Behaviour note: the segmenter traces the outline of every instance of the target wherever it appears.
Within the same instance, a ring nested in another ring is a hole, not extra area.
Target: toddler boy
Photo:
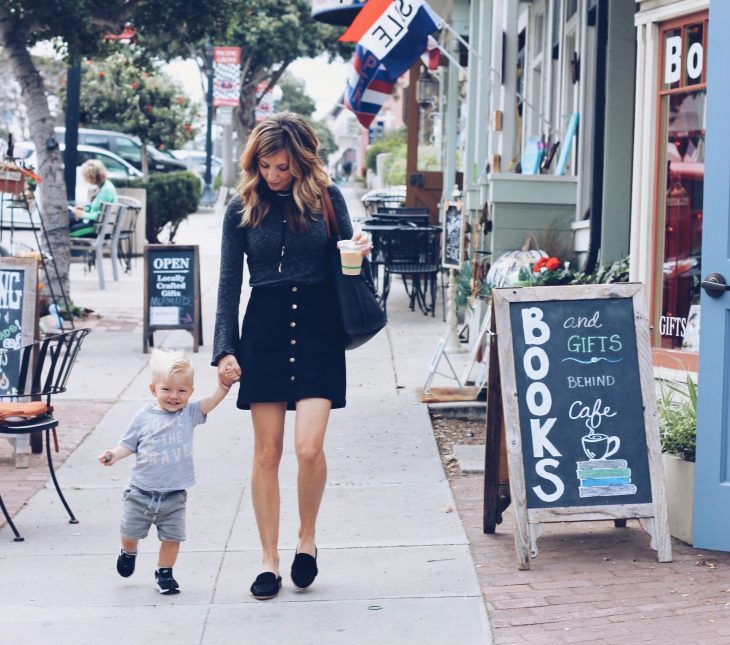
[[[119,575],[129,577],[134,572],[138,541],[148,535],[151,524],[155,524],[161,541],[155,578],[158,591],[162,594],[177,594],[181,589],[172,574],[181,543],[185,539],[185,521],[186,489],[195,484],[195,477],[192,451],[194,427],[206,422],[206,415],[222,401],[228,391],[219,383],[213,393],[198,401],[188,402],[193,390],[193,368],[189,359],[181,352],[166,352],[154,350],[150,362],[151,378],[150,389],[157,402],[139,409],[118,445],[102,453],[97,459],[107,467],[134,453],[136,457],[128,485],[123,494],[123,515],[121,525],[121,549],[116,565]]]

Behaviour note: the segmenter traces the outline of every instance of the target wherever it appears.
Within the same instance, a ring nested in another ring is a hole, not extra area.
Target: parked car
[[[79,166],[89,159],[96,159],[102,162],[106,168],[108,176],[112,181],[133,179],[142,177],[142,172],[117,155],[107,150],[93,146],[78,144],[77,149]],[[16,144],[14,153],[17,157],[36,168],[38,167],[34,144],[28,140]],[[61,141],[60,146],[61,153],[65,150],[65,144]]]
[[[141,170],[141,141],[136,137],[119,132],[95,129],[79,128],[79,144],[102,148],[111,151],[139,170]],[[188,169],[184,163],[158,150],[150,145],[146,145],[150,172],[172,172]],[[65,132],[65,127],[56,127],[55,131],[59,139],[59,143],[63,143]]]
[[[188,170],[192,171],[200,177],[204,179],[206,164],[206,152],[203,150],[186,150],[176,150],[171,153],[176,158],[184,162]],[[223,164],[222,159],[213,155],[211,157],[211,180],[215,179],[221,171]]]

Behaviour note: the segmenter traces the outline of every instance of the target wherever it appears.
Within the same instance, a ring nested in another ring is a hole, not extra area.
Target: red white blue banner
[[[358,45],[353,60],[353,68],[348,83],[345,100],[346,105],[355,115],[360,123],[365,127],[369,127],[379,110],[392,93],[395,81],[391,80],[388,72],[377,58],[370,52]]]
[[[394,82],[426,51],[429,35],[443,23],[424,0],[369,0],[340,40],[347,42],[358,41],[353,63],[355,72],[348,83],[346,103],[366,128],[371,123],[375,115],[390,94]]]

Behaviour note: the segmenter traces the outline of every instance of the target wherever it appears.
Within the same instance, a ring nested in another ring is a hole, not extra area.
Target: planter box
[[[692,545],[692,530],[695,471],[695,462],[689,462],[669,454],[663,453],[662,455],[669,520],[669,529],[672,536]]]

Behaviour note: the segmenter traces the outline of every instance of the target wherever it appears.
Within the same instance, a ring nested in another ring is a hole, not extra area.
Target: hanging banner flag
[[[395,81],[391,80],[388,72],[373,54],[358,45],[353,58],[353,70],[349,79],[345,99],[345,104],[355,115],[360,123],[365,127],[369,127],[379,110],[392,93]]]
[[[360,46],[372,53],[388,71],[391,80],[395,80],[409,68],[427,48],[427,37],[441,25],[442,21],[424,0],[369,0],[348,29],[339,39],[344,42],[358,42]]]
[[[277,85],[265,93],[264,92],[268,86],[269,82],[265,80],[258,83],[256,87],[256,96],[260,98],[255,109],[255,120],[257,124],[264,119],[273,114],[276,102],[280,100],[282,96],[282,89]]]
[[[215,46],[213,50],[213,66],[214,70],[213,91],[213,106],[218,107],[222,106],[229,107],[235,107],[239,105],[240,82],[240,65],[241,47],[229,47]]]
[[[420,56],[421,60],[428,70],[435,71],[439,67],[441,60],[441,52],[438,43],[434,37],[429,35],[427,41],[427,50]]]

